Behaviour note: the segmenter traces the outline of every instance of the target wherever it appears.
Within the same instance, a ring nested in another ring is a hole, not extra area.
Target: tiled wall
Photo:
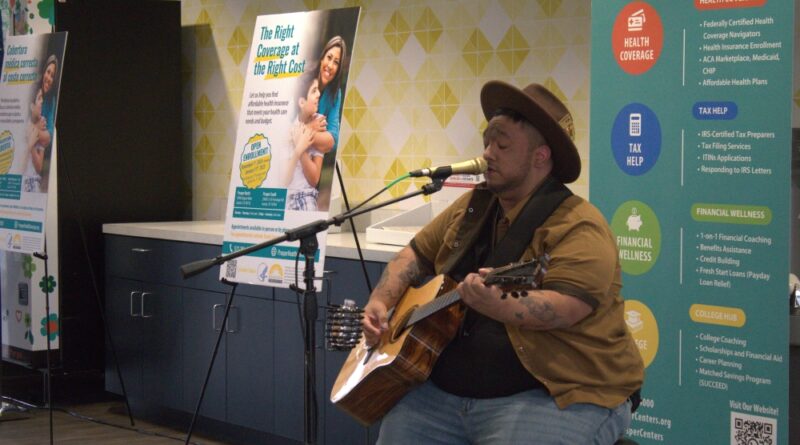
[[[590,0],[439,0],[411,1],[183,0],[182,7],[185,114],[183,123],[186,143],[193,160],[193,206],[195,219],[224,219],[236,128],[250,42],[256,15],[356,6],[362,7],[345,100],[339,146],[346,191],[351,201],[358,202],[398,176],[415,168],[463,160],[482,154],[481,132],[485,123],[478,101],[480,88],[486,80],[501,79],[522,86],[535,81],[547,85],[566,102],[574,114],[578,146],[586,166],[588,162]],[[588,167],[572,187],[576,194],[588,195]],[[397,196],[416,186],[408,180],[392,189]]]

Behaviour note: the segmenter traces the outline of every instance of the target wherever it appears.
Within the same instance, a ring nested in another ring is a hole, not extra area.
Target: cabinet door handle
[[[131,251],[135,253],[147,253],[151,252],[152,249],[144,248],[132,248]]]
[[[212,328],[214,331],[218,331],[217,325],[216,320],[217,322],[217,309],[222,306],[224,305],[220,304],[214,304],[212,307]]]
[[[132,291],[130,294],[130,316],[133,317],[138,317],[142,315],[141,313],[142,307],[141,291]],[[140,303],[139,309],[139,313],[137,314],[134,310],[134,303],[135,295],[139,293],[139,305]]]
[[[149,295],[153,295],[153,293],[151,292],[142,292],[141,295],[141,317],[144,318],[151,318],[153,317],[153,313],[151,313],[147,315],[145,313],[145,296]]]

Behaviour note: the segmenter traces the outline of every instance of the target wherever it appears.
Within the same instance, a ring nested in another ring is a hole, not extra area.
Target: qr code
[[[776,419],[735,412],[731,412],[731,437],[730,441],[731,445],[772,445],[776,443],[777,437],[777,426]]]
[[[236,278],[237,266],[237,260],[233,259],[226,262],[226,278]]]

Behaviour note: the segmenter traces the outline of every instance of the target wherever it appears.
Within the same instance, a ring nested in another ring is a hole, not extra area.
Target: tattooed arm
[[[362,321],[362,326],[368,345],[372,345],[377,342],[382,332],[388,329],[387,318],[387,312],[396,305],[409,286],[421,284],[423,279],[434,272],[427,269],[417,257],[413,249],[406,246],[388,263],[365,308],[364,317]]]
[[[529,291],[526,297],[501,299],[502,292],[495,286],[486,287],[483,283],[483,278],[490,269],[481,269],[479,274],[469,274],[458,287],[458,291],[467,305],[489,317],[501,322],[519,327],[523,329],[542,330],[565,328],[576,324],[592,312],[592,307],[578,298],[551,290],[537,290]]]

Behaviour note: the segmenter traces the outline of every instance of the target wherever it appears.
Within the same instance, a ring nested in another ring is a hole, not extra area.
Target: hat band
[[[566,133],[567,133],[571,140],[574,140],[575,136],[575,132],[574,123],[573,119],[570,113],[566,113],[558,122],[558,123]]]

